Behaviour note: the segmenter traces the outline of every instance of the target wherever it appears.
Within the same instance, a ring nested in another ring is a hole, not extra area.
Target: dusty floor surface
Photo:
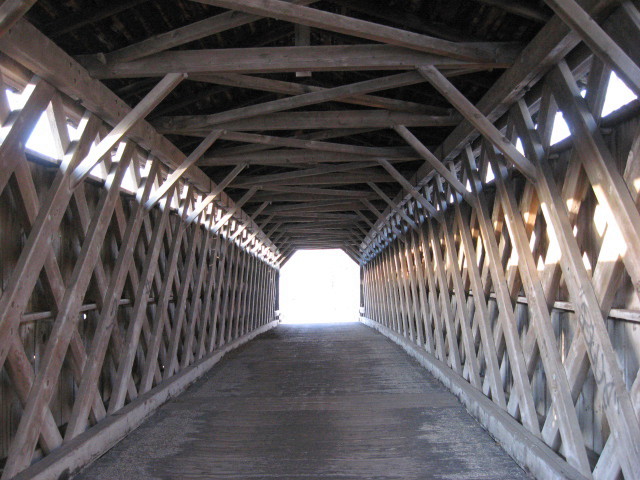
[[[457,399],[397,346],[376,332],[358,323],[326,326],[280,326],[228,355],[204,377],[178,398],[162,407],[154,416],[75,479],[82,479],[322,479],[512,479],[529,478],[464,409]]]

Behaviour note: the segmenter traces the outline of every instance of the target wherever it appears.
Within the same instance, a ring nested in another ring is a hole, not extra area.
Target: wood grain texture
[[[313,478],[406,478],[460,478],[523,479],[528,477],[469,415],[448,391],[392,343],[366,327],[357,324],[327,326],[279,326],[231,354],[184,394],[162,408],[152,418],[79,476],[78,480],[116,478],[154,479],[159,478],[211,479],[270,478],[292,479]]]

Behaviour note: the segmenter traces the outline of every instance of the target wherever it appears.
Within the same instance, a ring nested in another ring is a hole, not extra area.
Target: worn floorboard
[[[316,326],[279,326],[225,357],[222,362],[180,397],[162,407],[153,417],[80,475],[78,479],[256,479],[263,478],[296,479],[326,478],[345,479],[514,479],[529,478],[517,465],[467,413],[456,398],[392,342],[359,323]]]

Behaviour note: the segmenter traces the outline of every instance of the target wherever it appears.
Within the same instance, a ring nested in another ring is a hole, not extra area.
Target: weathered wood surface
[[[164,406],[142,426],[86,470],[78,479],[126,478],[287,478],[428,478],[434,475],[442,479],[464,478],[523,479],[528,477],[466,412],[463,407],[442,385],[384,337],[359,324],[333,324],[321,326],[279,326],[231,354],[180,397]]]

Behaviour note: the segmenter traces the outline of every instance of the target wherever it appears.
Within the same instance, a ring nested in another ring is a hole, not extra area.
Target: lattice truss
[[[13,113],[8,106],[4,84],[0,83],[0,113],[5,135],[0,150],[0,196],[2,224],[2,295],[0,299],[0,363],[9,378],[2,383],[2,430],[10,433],[11,443],[0,445],[5,462],[2,478],[11,478],[34,460],[67,443],[97,423],[120,412],[126,405],[242,336],[274,319],[276,270],[262,243],[246,230],[250,222],[237,213],[240,205],[227,204],[212,194],[204,195],[131,140],[125,139],[93,113],[81,110],[45,81],[36,77],[24,88],[25,106]],[[49,162],[27,162],[25,144],[41,114],[47,117],[56,145]],[[77,127],[77,138],[71,139],[69,125]],[[176,82],[167,76],[158,89]]]
[[[370,257],[364,267],[364,315],[413,341],[485,395],[517,422],[524,438],[534,438],[568,468],[566,475],[591,478],[635,478],[640,467],[640,423],[640,388],[637,316],[640,286],[640,215],[637,208],[640,191],[640,132],[637,119],[622,125],[605,139],[597,127],[611,71],[597,58],[573,68],[587,84],[584,99],[569,66],[563,60],[541,80],[538,98],[528,104],[524,98],[511,107],[502,125],[493,126],[433,68],[422,72],[465,116],[483,136],[446,164],[426,154],[435,171],[417,186],[405,181],[412,198],[396,211],[391,224],[379,230],[397,238],[390,242],[382,234],[368,245]],[[555,112],[561,111],[573,135],[560,151],[549,148]],[[517,138],[522,142],[524,156],[516,148]]]

